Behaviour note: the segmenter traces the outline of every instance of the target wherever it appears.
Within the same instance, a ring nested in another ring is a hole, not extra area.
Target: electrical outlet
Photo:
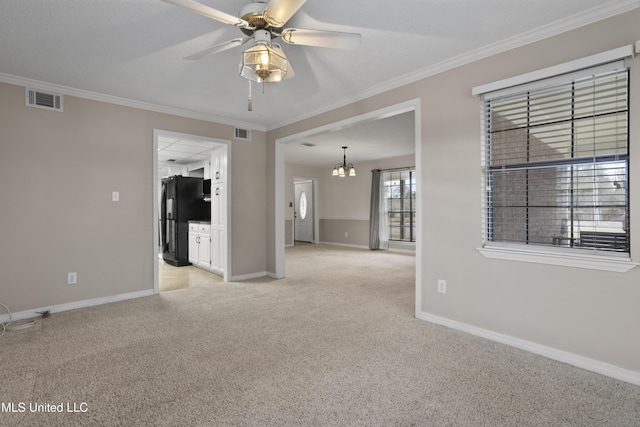
[[[77,284],[77,272],[69,272],[68,274],[67,283],[68,285],[72,285]]]
[[[438,292],[441,293],[446,294],[447,290],[446,289],[447,283],[446,285],[446,280],[440,279],[438,279]]]

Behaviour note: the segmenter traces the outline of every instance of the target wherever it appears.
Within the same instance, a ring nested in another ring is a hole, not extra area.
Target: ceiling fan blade
[[[329,31],[301,29],[290,28],[282,31],[282,39],[286,42],[292,44],[342,49],[355,49],[360,45],[361,39],[361,35],[357,33],[350,33]]]
[[[223,23],[243,28],[250,27],[249,23],[242,19],[227,13],[218,10],[192,0],[161,0],[167,3],[186,8],[196,13]]]
[[[191,55],[184,57],[184,59],[191,60],[195,60],[200,59],[208,55],[216,54],[223,51],[239,46],[249,41],[253,37],[248,37],[244,38],[239,38],[235,39],[213,46]]]
[[[272,26],[279,28],[283,27],[285,24],[307,0],[270,0],[265,9],[263,15],[265,20]]]

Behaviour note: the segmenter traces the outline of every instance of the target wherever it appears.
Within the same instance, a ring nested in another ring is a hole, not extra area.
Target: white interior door
[[[313,242],[314,238],[314,217],[313,219],[314,205],[313,188],[312,181],[294,182],[295,194],[294,229],[294,240],[308,242]]]

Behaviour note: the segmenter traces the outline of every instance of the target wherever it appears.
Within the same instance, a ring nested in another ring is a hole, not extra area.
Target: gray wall
[[[640,8],[629,12],[471,63],[269,132],[268,137],[268,162],[274,162],[275,144],[277,139],[419,98],[420,150],[417,159],[419,170],[419,207],[422,213],[417,237],[423,244],[418,254],[417,287],[417,314],[433,316],[537,345],[621,369],[640,381],[640,342],[634,325],[640,324],[640,267],[625,273],[618,273],[484,258],[476,249],[482,245],[481,216],[480,126],[479,101],[471,95],[472,87],[577,59],[636,42],[639,38]],[[631,184],[631,230],[640,230],[640,175],[634,172],[640,168],[640,137],[640,56],[631,60]],[[639,263],[640,233],[631,233],[632,260]],[[447,294],[437,293],[437,279],[447,279]],[[270,198],[268,221],[274,218],[275,207]],[[267,238],[273,254],[275,238],[271,233]],[[268,257],[269,269],[275,268],[275,258]],[[274,167],[270,164],[267,173],[273,173]],[[276,194],[272,183],[269,194]]]
[[[23,87],[0,83],[0,195],[2,199],[0,269],[3,273],[0,299],[13,313],[82,301],[153,290],[153,230],[153,207],[156,192],[153,181],[153,129],[160,129],[229,140],[233,140],[233,127],[68,96],[64,100],[64,113],[25,107]],[[266,215],[266,194],[265,133],[254,131],[251,142],[232,141],[232,275],[264,273],[266,269],[266,223],[254,219]],[[78,285],[66,285],[68,272],[78,272]],[[111,202],[111,191],[120,191],[120,202]]]
[[[286,246],[290,246],[294,244],[293,239],[294,238],[293,234],[293,220],[289,219],[288,219],[286,220],[285,221],[285,244]]]
[[[327,219],[320,219],[320,241],[345,245],[361,246],[368,247],[369,241],[369,220],[349,220]]]

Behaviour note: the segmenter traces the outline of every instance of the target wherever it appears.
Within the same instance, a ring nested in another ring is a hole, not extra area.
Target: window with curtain
[[[416,234],[416,187],[415,170],[400,170],[396,171],[385,171],[382,176],[382,184],[384,188],[384,200],[386,209],[388,232],[388,239],[391,241],[415,242]]]
[[[629,85],[627,68],[617,63],[597,67],[483,95],[484,147],[483,159],[484,237],[486,242],[578,249],[607,253],[630,253],[629,207],[629,143],[628,125]]]

